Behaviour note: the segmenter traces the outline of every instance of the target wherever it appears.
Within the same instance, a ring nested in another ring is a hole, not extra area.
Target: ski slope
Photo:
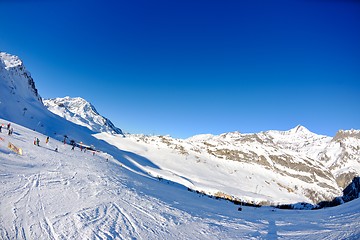
[[[244,207],[238,212],[238,206],[226,201],[209,198],[190,192],[183,186],[166,180],[160,181],[133,165],[129,164],[130,159],[140,162],[146,161],[142,157],[134,153],[117,150],[107,145],[103,145],[103,151],[94,154],[90,151],[84,152],[77,148],[73,152],[70,146],[51,138],[49,143],[45,145],[45,135],[12,123],[14,134],[8,137],[4,128],[0,136],[5,141],[0,141],[0,239],[7,239],[358,239],[360,235],[360,199],[336,207],[314,211],[281,210],[265,207],[258,208]],[[18,155],[7,148],[8,141],[23,149],[23,156]],[[33,145],[34,136],[40,138],[40,147]],[[6,120],[0,119],[0,123],[8,124]],[[59,152],[53,151],[57,147]]]

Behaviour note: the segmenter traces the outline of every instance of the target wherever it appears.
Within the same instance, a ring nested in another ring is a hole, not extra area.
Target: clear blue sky
[[[94,104],[98,111],[124,130],[132,133],[165,134],[183,138],[202,133],[217,134],[230,131],[251,132],[274,129],[286,130],[300,124],[319,134],[334,135],[338,129],[360,129],[360,2],[348,0],[220,1],[205,0],[153,1],[137,1],[93,0],[81,1],[59,0],[50,1],[0,0],[0,50],[20,56],[31,73],[42,97],[47,98],[62,97],[68,95],[72,97],[80,96]]]

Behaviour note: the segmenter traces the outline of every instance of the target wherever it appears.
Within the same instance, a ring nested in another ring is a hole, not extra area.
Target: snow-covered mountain
[[[129,135],[124,139],[98,134],[97,137],[128,151],[135,152],[149,159],[161,169],[155,169],[145,166],[144,171],[152,172],[153,175],[179,182],[191,189],[215,196],[220,195],[224,197],[264,205],[272,205],[301,202],[306,202],[314,204],[324,201],[330,201],[338,196],[342,196],[342,191],[356,176],[360,176],[360,139],[356,130],[340,131],[334,138],[315,134],[311,132],[302,126],[298,126],[288,131],[270,131],[253,134],[242,134],[238,132],[227,133],[216,136],[210,134],[194,136],[188,139],[176,139],[166,136]]]
[[[3,186],[0,190],[0,236],[4,239],[32,238],[36,239],[93,238],[122,239],[127,238],[168,239],[209,238],[220,239],[296,237],[315,239],[322,238],[336,239],[343,236],[353,238],[359,237],[359,210],[356,204],[316,213],[305,213],[300,216],[295,213],[274,213],[270,207],[258,210],[245,207],[239,218],[238,206],[203,196],[207,195],[259,205],[294,204],[304,202],[315,204],[322,201],[329,201],[347,192],[358,196],[358,182],[353,182],[349,190],[343,191],[360,172],[360,130],[341,130],[333,137],[318,135],[301,126],[285,131],[271,131],[249,134],[235,132],[218,135],[200,135],[185,139],[175,139],[168,136],[156,136],[112,134],[111,130],[99,131],[91,128],[100,124],[94,120],[98,115],[95,109],[80,99],[52,101],[53,107],[60,111],[60,116],[51,112],[44,106],[29,72],[25,68],[19,58],[2,52],[0,58],[0,124],[12,123],[14,134],[9,136],[3,131],[0,135],[0,180]],[[82,152],[78,149],[71,151],[69,146],[58,142],[64,139],[65,134],[71,140],[96,147],[97,152]],[[22,156],[13,153],[6,148],[9,141],[24,150]],[[41,138],[40,147],[34,146],[32,142],[34,137]],[[44,144],[45,136],[51,136],[50,144]]]
[[[64,114],[68,116],[73,116],[72,120],[76,123],[70,125],[64,120],[63,116],[58,116],[49,111],[44,105],[29,71],[27,71],[22,61],[16,56],[4,52],[0,52],[0,117],[17,123],[50,136],[60,139],[65,135],[74,140],[83,141],[84,135],[79,134],[79,129],[78,125],[80,122],[84,126],[80,131],[90,135],[95,132],[103,131],[121,134],[121,130],[117,128],[108,120],[98,114],[93,106],[84,100],[78,100],[79,107],[78,111],[84,111],[78,116],[72,115],[69,109],[64,110]],[[77,107],[73,104],[72,111]]]
[[[7,83],[6,87],[10,88],[10,93],[14,95],[19,95],[24,98],[28,100],[37,102],[41,102],[41,99],[35,86],[35,83],[31,76],[30,72],[27,71],[24,66],[22,61],[16,56],[8,54],[4,52],[0,52],[0,73],[3,80],[11,80],[7,82],[2,80],[1,84],[5,87],[6,82]]]
[[[23,120],[24,117],[28,115],[27,113],[30,108],[37,112],[40,112],[44,110],[41,98],[35,86],[34,80],[32,78],[30,73],[26,70],[24,65],[22,61],[16,56],[11,55],[0,51],[0,88],[1,92],[0,97],[0,104],[2,117],[7,118],[13,118],[19,121]]]
[[[87,128],[71,123],[47,110],[47,109],[43,104],[42,100],[36,88],[35,83],[30,74],[26,69],[22,61],[16,56],[2,52],[0,52],[0,118],[6,119],[8,121],[14,122],[57,139],[63,139],[65,135],[68,136],[68,140],[73,139],[79,141],[84,141],[86,136],[90,136],[93,132]]]
[[[360,175],[360,155],[359,130],[339,131],[334,138],[315,134],[302,126],[298,126],[288,131],[272,131],[250,134],[243,134],[238,132],[226,133],[216,136],[210,134],[194,136],[188,139],[175,139],[168,136],[146,136],[142,135],[112,136],[107,133],[122,133],[108,119],[101,117],[91,104],[80,98],[58,98],[44,101],[50,111],[45,108],[37,91],[33,80],[18,57],[1,53],[1,76],[2,92],[0,96],[1,110],[0,116],[61,140],[65,135],[76,141],[81,141],[86,144],[99,145],[92,135],[96,132],[101,132],[93,136],[123,150],[143,156],[146,160],[141,162],[128,159],[128,163],[148,174],[177,182],[191,189],[218,196],[259,204],[271,205],[304,202],[315,204],[322,201],[329,201],[342,194],[342,190],[351,182],[353,178]],[[74,123],[70,125],[66,119]]]
[[[43,99],[44,105],[52,112],[74,123],[79,125],[84,126],[95,132],[106,132],[114,134],[123,134],[120,128],[115,127],[113,123],[108,119],[100,115],[92,104],[82,98],[78,97],[75,98],[65,97],[63,98]]]

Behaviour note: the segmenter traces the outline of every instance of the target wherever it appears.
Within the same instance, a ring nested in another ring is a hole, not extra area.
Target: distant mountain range
[[[158,153],[158,158],[152,157],[149,149],[164,148],[171,152],[168,160],[180,161],[188,167],[177,166],[175,170],[188,179],[205,179],[209,176],[219,175],[227,180],[213,178],[213,182],[218,182],[216,189],[223,189],[224,193],[246,201],[268,205],[294,200],[307,202],[315,204],[324,201],[330,201],[338,196],[342,196],[343,189],[351,183],[354,178],[360,175],[360,130],[340,130],[335,137],[322,136],[311,132],[302,126],[297,126],[289,131],[269,131],[251,134],[244,134],[237,132],[226,133],[216,136],[208,134],[195,136],[187,139],[176,139],[166,136],[126,135],[134,141],[142,143],[148,149],[142,153],[153,160],[155,164],[170,168],[172,164],[166,165],[166,159],[158,160],[162,158]],[[188,166],[191,161],[195,164],[202,166],[203,171],[197,171],[196,176]],[[216,185],[204,184],[207,189]],[[287,200],[281,202],[280,198]],[[176,156],[182,154],[182,158]]]
[[[72,98],[68,97],[42,100],[35,86],[35,82],[18,57],[1,52],[0,57],[0,118],[7,119],[40,132],[62,139],[65,134],[75,139],[83,139],[86,134],[96,134],[97,138],[105,141],[123,150],[141,155],[153,164],[139,162],[135,165],[151,175],[177,182],[191,189],[211,195],[233,198],[248,202],[265,205],[272,205],[288,203],[307,202],[314,204],[324,201],[330,201],[337,196],[341,196],[344,188],[350,184],[355,177],[360,176],[360,130],[339,130],[334,137],[319,135],[311,132],[303,126],[298,126],[287,131],[269,131],[257,133],[245,134],[237,132],[225,133],[217,136],[209,134],[196,136],[186,139],[177,139],[166,136],[153,136],[126,134],[124,138],[121,130],[113,125],[110,120],[100,115],[93,106],[82,98]]]

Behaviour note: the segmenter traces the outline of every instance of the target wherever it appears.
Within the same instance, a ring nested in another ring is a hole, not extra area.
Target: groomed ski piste
[[[161,181],[142,170],[152,164],[136,153],[122,151],[109,144],[102,143],[102,152],[82,151],[78,148],[71,150],[71,146],[51,138],[48,144],[45,143],[46,136],[11,122],[14,132],[11,136],[7,135],[6,129],[2,129],[0,144],[0,239],[7,239],[360,239],[360,199],[355,200],[336,207],[317,210],[283,210],[266,207],[255,208],[242,206],[242,211],[238,211],[238,206],[228,201],[210,198],[189,191],[182,185],[166,180]],[[23,150],[23,155],[19,155],[8,148],[8,142]],[[34,146],[33,141],[35,137],[40,138],[40,146]],[[8,120],[0,119],[0,124],[7,124]],[[144,165],[137,167],[134,162]]]

